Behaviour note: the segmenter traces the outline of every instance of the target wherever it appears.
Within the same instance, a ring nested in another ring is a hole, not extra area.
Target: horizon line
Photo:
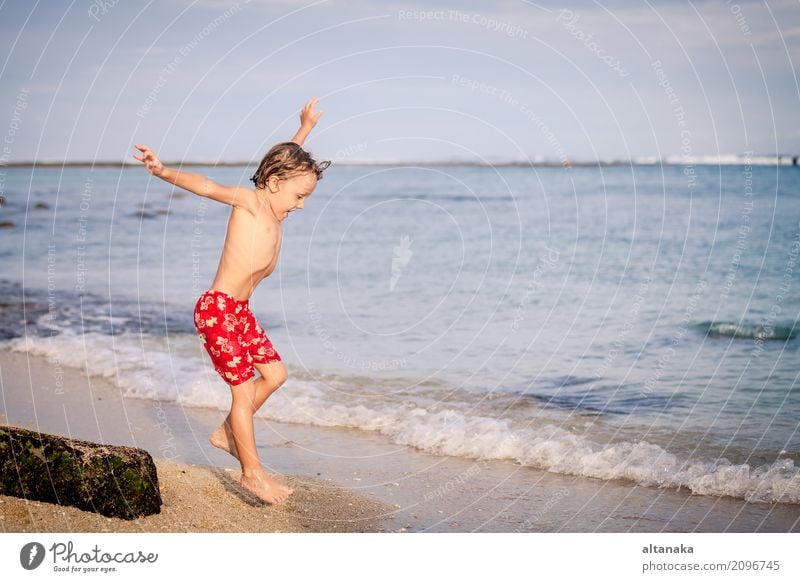
[[[669,156],[662,158],[651,156],[640,156],[629,159],[617,159],[611,158],[592,160],[509,160],[487,161],[449,160],[331,160],[333,164],[349,166],[405,166],[424,167],[447,166],[480,167],[547,167],[645,165],[747,165],[748,161],[757,165],[776,165],[799,166],[800,158],[797,154],[756,154],[748,152],[748,154],[731,154],[696,156]],[[11,167],[116,167],[125,168],[142,167],[141,162],[76,160],[68,161],[47,161],[27,160],[15,162],[0,160],[0,168]],[[258,160],[246,161],[173,160],[162,162],[164,166],[183,166],[202,167],[217,166],[238,167],[257,166]]]

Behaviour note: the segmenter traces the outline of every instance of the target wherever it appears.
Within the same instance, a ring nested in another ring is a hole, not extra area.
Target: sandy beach
[[[85,374],[74,368],[58,367],[42,357],[0,350],[0,422],[96,442],[140,447],[150,452],[156,462],[164,504],[161,514],[132,521],[108,518],[72,508],[0,496],[0,530],[9,532],[32,531],[247,532],[251,531],[360,532],[466,532],[711,532],[800,531],[800,507],[790,504],[748,503],[736,498],[692,495],[688,491],[639,486],[623,480],[603,480],[551,473],[505,461],[485,461],[437,455],[392,443],[382,435],[354,429],[321,427],[256,419],[256,439],[264,467],[292,485],[295,491],[286,504],[270,507],[256,500],[238,484],[239,466],[233,457],[209,445],[207,438],[224,417],[223,411],[122,396],[109,379]],[[291,390],[291,378],[283,389]]]
[[[156,461],[162,500],[161,513],[132,520],[112,518],[70,507],[0,495],[0,531],[7,532],[306,532],[382,532],[380,513],[387,513],[389,508],[378,502],[358,495],[334,484],[305,476],[288,476],[283,479],[296,490],[286,502],[276,506],[266,505],[245,491],[239,484],[240,471],[190,465],[161,459]]]

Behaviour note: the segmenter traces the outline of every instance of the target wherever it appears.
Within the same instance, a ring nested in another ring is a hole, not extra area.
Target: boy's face
[[[277,220],[281,221],[288,217],[290,212],[303,209],[305,200],[313,191],[318,180],[313,173],[306,172],[286,178],[280,179],[274,176],[269,179],[270,203],[273,213]]]

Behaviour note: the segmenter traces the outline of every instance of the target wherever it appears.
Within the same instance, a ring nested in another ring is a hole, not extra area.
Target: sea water
[[[258,414],[277,420],[378,431],[396,443],[446,455],[498,459],[559,472],[759,501],[800,502],[800,412],[798,315],[800,303],[800,168],[741,165],[729,166],[629,166],[540,168],[331,166],[302,210],[286,218],[279,266],[255,291],[250,304],[290,371],[290,379]],[[0,219],[14,223],[0,230],[0,347],[46,356],[57,366],[74,366],[111,379],[129,396],[226,409],[231,392],[212,368],[192,325],[193,304],[214,278],[230,208],[173,187],[137,168],[7,168]],[[190,168],[224,184],[246,184],[252,168]]]

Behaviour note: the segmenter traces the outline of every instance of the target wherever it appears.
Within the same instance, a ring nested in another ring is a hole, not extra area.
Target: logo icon
[[[30,542],[23,546],[20,552],[20,562],[23,568],[27,570],[32,570],[38,567],[44,559],[45,555],[45,549],[43,545],[37,542]]]

